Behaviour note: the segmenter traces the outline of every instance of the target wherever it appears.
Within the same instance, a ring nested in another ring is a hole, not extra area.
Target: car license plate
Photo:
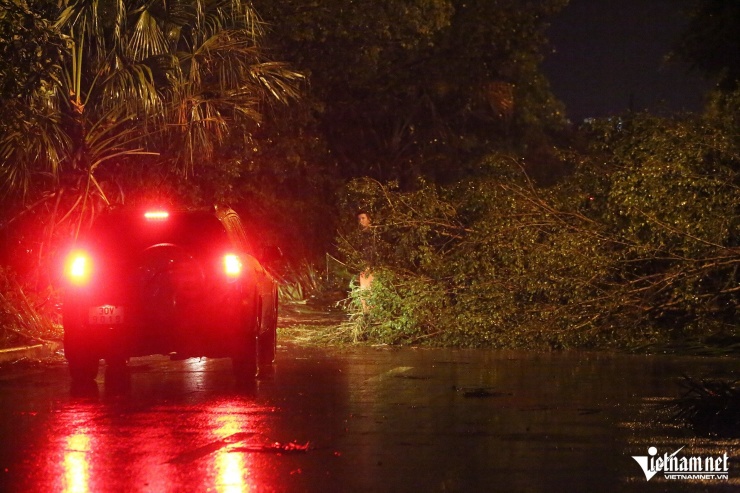
[[[103,306],[91,307],[89,309],[89,323],[98,325],[101,324],[121,324],[124,320],[124,310],[122,306],[104,305]]]

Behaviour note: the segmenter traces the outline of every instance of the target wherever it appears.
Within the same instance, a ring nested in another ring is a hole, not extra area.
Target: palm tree
[[[83,221],[90,219],[97,205],[123,199],[120,186],[113,185],[133,162],[188,174],[213,155],[219,144],[245,122],[259,122],[265,104],[296,99],[302,75],[289,69],[285,64],[267,60],[262,47],[263,26],[255,11],[241,0],[63,0],[53,25],[66,45],[61,63],[46,75],[45,82],[23,100],[0,136],[0,185],[5,186],[6,196],[21,200],[26,211],[33,207],[45,207],[49,214],[49,232],[70,218],[78,231]]]

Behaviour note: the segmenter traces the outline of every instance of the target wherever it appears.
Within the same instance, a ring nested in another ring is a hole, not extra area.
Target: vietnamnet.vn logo
[[[662,473],[666,479],[675,480],[729,480],[728,456],[726,452],[721,456],[677,456],[684,446],[670,454],[666,453],[659,457],[657,447],[649,447],[647,456],[632,456],[642,469],[648,481],[658,473]]]

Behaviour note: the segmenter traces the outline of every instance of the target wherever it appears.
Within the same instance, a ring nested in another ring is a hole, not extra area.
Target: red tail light
[[[223,257],[223,266],[225,274],[230,278],[236,278],[240,276],[242,272],[243,268],[242,262],[238,256],[234,254],[228,254]]]
[[[69,256],[65,268],[65,272],[66,276],[71,283],[78,286],[86,284],[90,278],[92,270],[92,263],[90,257],[86,252],[80,251],[74,251]]]

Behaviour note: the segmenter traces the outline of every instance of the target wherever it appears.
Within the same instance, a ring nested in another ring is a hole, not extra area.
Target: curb
[[[26,358],[31,359],[35,359],[49,357],[55,354],[61,347],[61,343],[49,342],[48,343],[25,346],[0,350],[0,362],[4,362],[13,361]]]

